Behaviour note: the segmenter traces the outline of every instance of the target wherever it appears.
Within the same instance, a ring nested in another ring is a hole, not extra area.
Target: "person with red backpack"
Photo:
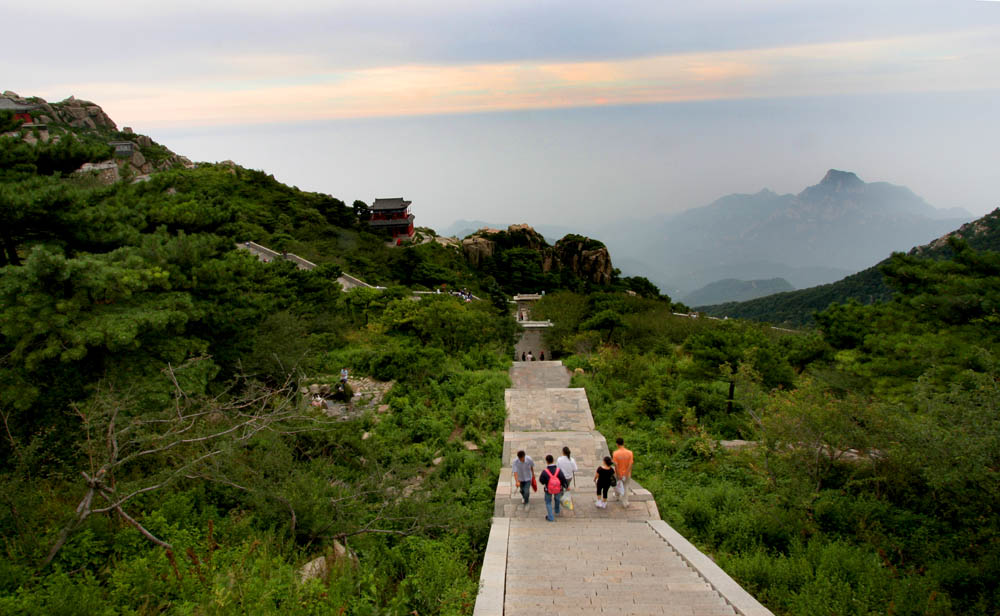
[[[552,522],[556,521],[553,514],[553,500],[554,502],[554,515],[560,515],[561,501],[562,492],[568,486],[568,482],[564,474],[555,463],[554,458],[550,453],[545,458],[547,465],[545,469],[539,474],[539,479],[544,487],[546,509],[547,511],[546,520]]]

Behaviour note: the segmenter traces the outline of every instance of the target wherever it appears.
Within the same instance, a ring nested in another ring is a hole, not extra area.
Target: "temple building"
[[[33,119],[29,112],[41,108],[41,104],[28,104],[20,103],[8,98],[0,98],[0,110],[12,111],[15,119],[20,119],[25,124],[33,124]]]
[[[409,208],[411,202],[400,198],[380,198],[375,199],[370,209],[370,218],[368,222],[369,228],[375,233],[391,237],[398,244],[412,239],[414,232],[414,215],[410,213]]]
[[[133,155],[136,148],[135,144],[130,141],[109,141],[108,144],[114,148],[114,154],[116,157],[127,158],[131,158]]]

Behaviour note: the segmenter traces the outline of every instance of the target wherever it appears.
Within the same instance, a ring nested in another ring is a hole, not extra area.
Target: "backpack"
[[[559,494],[562,490],[563,486],[561,481],[558,476],[558,470],[554,473],[547,470],[550,476],[548,481],[546,485],[547,490],[549,494]]]

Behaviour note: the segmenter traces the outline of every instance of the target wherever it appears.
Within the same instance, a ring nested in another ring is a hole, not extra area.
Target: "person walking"
[[[596,487],[597,499],[595,505],[599,508],[606,508],[609,488],[611,487],[615,479],[615,471],[613,462],[611,456],[605,456],[602,465],[595,470],[594,480]]]
[[[517,452],[516,457],[512,464],[513,480],[517,482],[522,499],[523,508],[526,513],[530,508],[529,500],[532,482],[534,478],[534,464],[532,458],[526,455],[524,449]]]
[[[623,437],[616,438],[617,449],[612,455],[615,467],[617,481],[623,488],[616,488],[621,495],[619,499],[624,507],[628,507],[628,493],[634,459],[633,452],[625,448]]]
[[[562,492],[568,484],[564,474],[555,463],[552,455],[547,453],[546,458],[547,467],[540,473],[539,478],[540,483],[544,486],[546,510],[547,511],[546,520],[551,522],[555,521],[554,515],[561,515],[561,498]]]
[[[567,480],[567,490],[571,490],[572,488],[574,476],[578,470],[577,462],[572,458],[570,449],[564,446],[562,450],[563,455],[558,458],[556,462],[557,466],[563,473]]]

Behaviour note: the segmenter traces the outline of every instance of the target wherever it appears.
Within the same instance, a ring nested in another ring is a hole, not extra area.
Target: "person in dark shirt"
[[[547,510],[546,520],[551,522],[555,521],[555,515],[561,515],[561,496],[564,489],[568,486],[568,482],[564,474],[555,463],[554,457],[549,453],[546,458],[547,467],[542,471],[539,477],[539,482],[544,486],[546,510]],[[550,480],[553,476],[558,479],[560,486],[558,491],[550,491],[549,486]],[[553,514],[553,503],[554,501],[554,516]]]
[[[594,480],[596,487],[597,497],[596,506],[599,508],[607,508],[608,491],[615,477],[615,471],[613,462],[611,456],[605,456],[603,460],[602,466],[598,467],[595,473]]]

